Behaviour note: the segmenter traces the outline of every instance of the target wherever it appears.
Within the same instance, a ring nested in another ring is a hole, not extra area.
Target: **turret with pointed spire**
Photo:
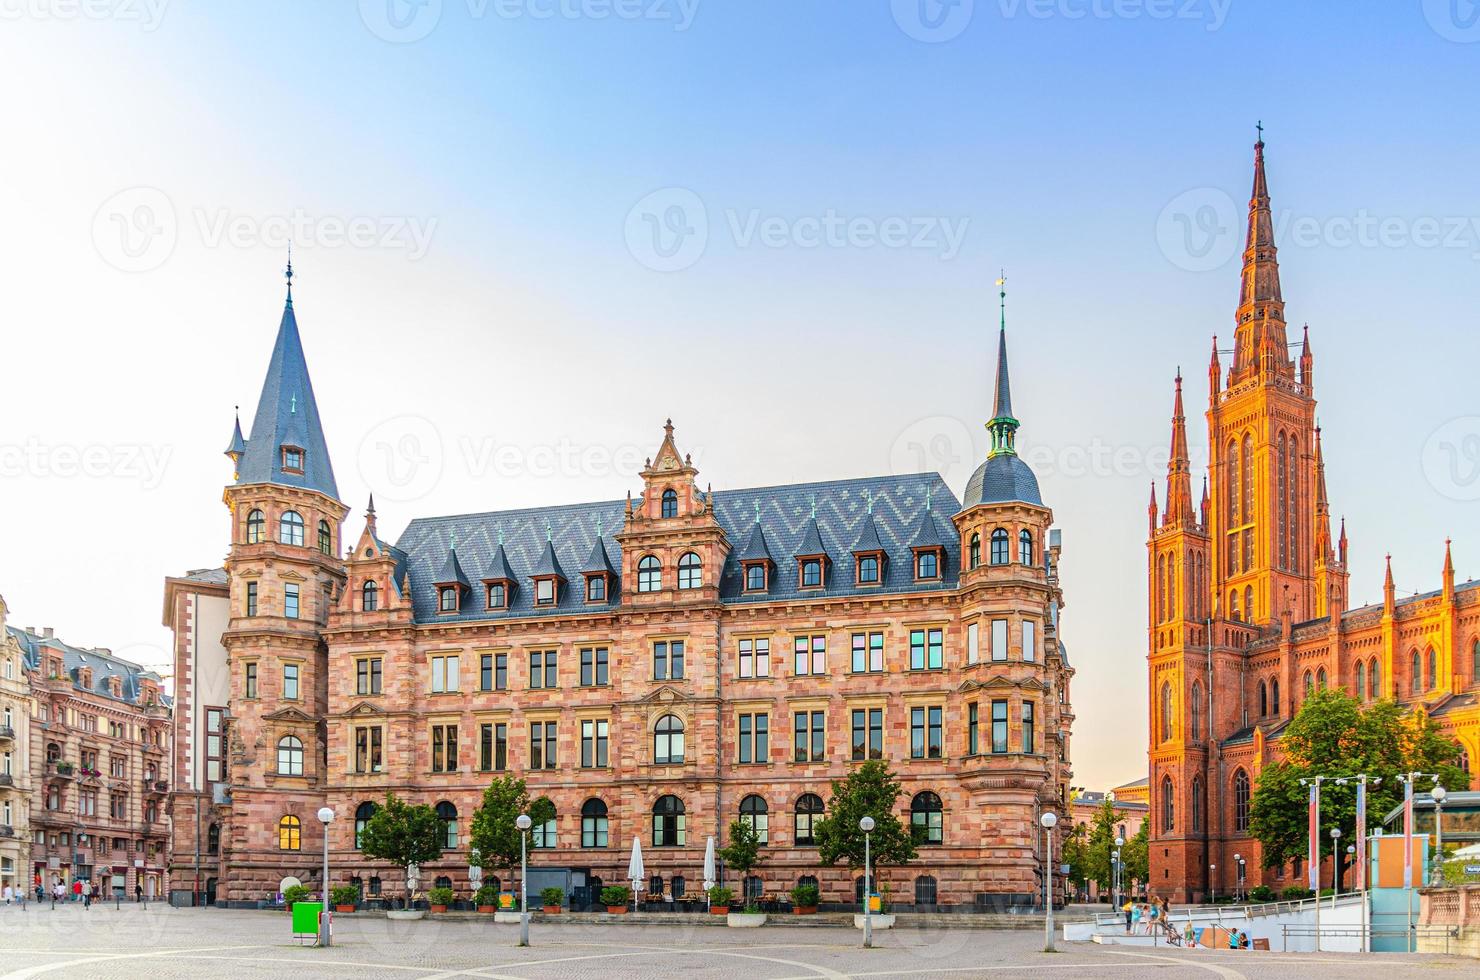
[[[989,455],[1015,454],[1015,433],[1020,424],[1012,412],[1010,383],[1005,331],[1005,276],[998,280],[1000,309],[999,340],[993,417],[987,425],[993,439]]]
[[[983,503],[1018,501],[1043,506],[1036,477],[1026,463],[1017,455],[1015,447],[1016,432],[1020,424],[1013,413],[1005,329],[1005,276],[996,281],[999,287],[999,331],[993,418],[986,424],[992,441],[987,459],[974,471],[966,486],[963,503],[967,508]]]
[[[1163,526],[1191,524],[1194,519],[1193,507],[1190,487],[1191,473],[1187,441],[1181,372],[1179,367],[1176,374],[1170,457],[1168,466],[1166,508],[1163,518]]]
[[[1260,373],[1265,367],[1284,377],[1294,373],[1287,354],[1284,308],[1274,235],[1271,202],[1267,184],[1261,124],[1259,140],[1255,145],[1255,164],[1253,188],[1250,200],[1239,304],[1236,316],[1236,343],[1229,385]]]

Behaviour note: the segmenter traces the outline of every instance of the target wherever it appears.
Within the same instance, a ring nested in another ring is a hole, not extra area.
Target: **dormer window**
[[[508,587],[506,582],[488,582],[486,586],[486,608],[490,610],[506,609],[508,605]]]
[[[601,603],[606,601],[607,595],[607,579],[605,574],[588,575],[586,581],[586,602],[591,603]]]
[[[919,549],[915,555],[915,581],[923,581],[936,580],[940,578],[940,553],[938,549]]]
[[[454,613],[458,611],[458,590],[456,586],[448,585],[438,587],[439,613]]]
[[[555,605],[557,597],[557,581],[552,577],[544,577],[535,581],[535,597],[536,605],[541,606]]]
[[[378,610],[378,583],[372,579],[364,583],[362,587],[362,610],[368,612]]]
[[[823,562],[821,558],[805,558],[800,560],[800,588],[821,588],[823,584]]]
[[[743,569],[744,579],[744,592],[751,593],[758,593],[767,591],[768,585],[768,567],[766,562],[762,561],[746,562]]]
[[[669,488],[664,490],[661,496],[660,511],[661,518],[673,518],[678,516],[678,496],[676,490]]]
[[[856,581],[859,586],[875,586],[880,584],[882,579],[882,558],[879,552],[861,554],[857,556]]]
[[[301,448],[284,444],[281,448],[282,456],[282,470],[286,473],[303,474],[305,451]]]

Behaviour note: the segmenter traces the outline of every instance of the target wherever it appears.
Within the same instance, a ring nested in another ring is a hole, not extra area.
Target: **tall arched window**
[[[701,564],[699,556],[693,552],[686,552],[680,558],[678,564],[678,589],[698,589],[702,583]]]
[[[321,553],[325,555],[332,555],[333,551],[332,531],[329,523],[325,520],[321,519],[318,523],[318,547]]]
[[[1430,647],[1427,653],[1427,657],[1426,662],[1427,666],[1425,690],[1434,690],[1437,686],[1437,654],[1434,648]]]
[[[217,855],[219,852],[220,836],[220,825],[217,823],[213,823],[208,826],[206,854],[211,855]]]
[[[1239,473],[1239,456],[1236,442],[1230,441],[1226,447],[1225,458],[1227,469],[1225,488],[1225,508],[1229,527],[1238,527],[1242,522],[1239,504],[1239,488],[1241,483]],[[1239,553],[1237,533],[1230,533],[1226,549],[1227,557],[1227,574],[1232,575],[1239,571]]]
[[[1359,660],[1355,663],[1354,680],[1354,688],[1355,696],[1360,700],[1366,700],[1365,685],[1365,661]]]
[[[1282,713],[1282,703],[1280,699],[1280,690],[1278,678],[1272,678],[1270,682],[1271,699],[1272,713],[1278,718]]]
[[[654,729],[654,761],[658,764],[683,764],[685,751],[684,738],[684,723],[676,716],[669,714],[659,718]]]
[[[655,802],[652,812],[652,841],[654,847],[675,846],[684,846],[686,842],[686,821],[684,804],[676,796],[666,795],[661,797]]]
[[[678,495],[674,489],[670,488],[664,490],[661,496],[661,508],[660,513],[662,518],[672,518],[677,516],[678,508]]]
[[[824,812],[823,800],[815,794],[807,793],[798,798],[794,813],[794,844],[798,846],[811,846],[815,843],[814,828],[817,821],[821,820]]]
[[[1472,682],[1480,682],[1480,638],[1476,638],[1472,643],[1471,661],[1472,677]]]
[[[1380,671],[1379,662],[1375,656],[1369,661],[1368,680],[1368,694],[1370,699],[1375,699],[1381,696]]]
[[[601,799],[593,798],[586,800],[581,809],[581,846],[585,848],[608,847],[608,807]]]
[[[1269,713],[1268,696],[1267,686],[1263,680],[1258,681],[1258,695],[1259,717],[1267,717]]]
[[[1175,809],[1174,786],[1172,779],[1169,775],[1164,777],[1161,783],[1161,799],[1162,831],[1171,833],[1175,828]]]
[[[1416,650],[1411,651],[1410,662],[1411,681],[1410,682],[1411,694],[1416,695],[1422,693],[1422,669],[1420,653]]]
[[[1252,525],[1254,515],[1253,508],[1254,466],[1252,434],[1246,434],[1243,439],[1241,473],[1242,478],[1241,495],[1241,509],[1245,526],[1243,533],[1243,568],[1249,569],[1254,567],[1254,529]],[[1252,603],[1246,603],[1246,615],[1249,621],[1253,621]]]
[[[645,593],[660,591],[661,586],[661,566],[658,558],[651,555],[643,557],[638,564],[638,592]]]
[[[1031,567],[1034,563],[1034,543],[1032,534],[1028,529],[1022,529],[1019,535],[1019,564]]]
[[[1316,682],[1318,690],[1324,691],[1327,686],[1327,673],[1323,666],[1318,668]]]
[[[1456,758],[1456,766],[1467,775],[1471,773],[1469,752],[1466,748],[1461,747]]]
[[[363,801],[356,807],[354,819],[354,846],[358,851],[362,846],[362,838],[366,827],[377,810],[377,804],[370,801]]]
[[[1203,825],[1203,815],[1204,799],[1203,784],[1200,777],[1195,776],[1192,781],[1191,786],[1190,815],[1192,833],[1201,832]]]
[[[1195,741],[1201,739],[1201,713],[1202,689],[1200,683],[1194,682],[1191,694],[1191,701],[1189,706],[1190,724],[1190,738]]]
[[[1289,559],[1286,535],[1288,517],[1287,512],[1287,493],[1289,472],[1286,451],[1286,434],[1281,430],[1277,437],[1276,453],[1277,489],[1277,531],[1278,543],[1277,552],[1280,569],[1287,568]]]
[[[1164,682],[1161,689],[1160,702],[1161,732],[1161,740],[1165,742],[1172,740],[1174,728],[1173,701],[1172,689],[1169,682]]]
[[[277,746],[277,774],[296,776],[302,776],[304,772],[304,759],[303,744],[297,737],[289,735],[280,739]]]
[[[1252,623],[1256,621],[1256,616],[1253,587],[1251,585],[1245,587],[1244,594],[1244,618],[1246,622]]]
[[[285,815],[280,819],[278,827],[279,839],[279,849],[285,851],[301,851],[301,823],[298,817],[290,815]]]
[[[761,844],[768,844],[768,809],[765,800],[759,796],[752,794],[742,799],[740,806],[740,821],[750,825],[755,831]]]
[[[1240,833],[1247,832],[1249,827],[1250,799],[1250,781],[1247,773],[1242,767],[1235,771],[1233,783],[1233,790],[1235,817],[1235,830]]]
[[[373,580],[367,580],[362,587],[362,611],[376,611],[378,608],[378,584]]]
[[[1009,563],[1009,536],[1007,530],[1003,528],[996,528],[991,532],[990,541],[990,565],[1005,565]]]
[[[932,792],[926,791],[915,795],[911,802],[911,830],[917,843],[926,844],[941,844],[943,840],[943,807],[939,796]]]
[[[969,567],[974,568],[979,567],[981,560],[981,539],[979,533],[973,532],[969,540]],[[1480,641],[1477,641],[1477,650],[1480,650]]]
[[[1303,699],[1308,699],[1314,690],[1314,676],[1311,670],[1307,669],[1304,673],[1303,680]]]
[[[1157,556],[1156,569],[1156,579],[1155,583],[1156,593],[1157,622],[1163,622],[1167,620],[1166,556],[1162,554]]]
[[[1235,589],[1230,591],[1228,605],[1229,618],[1234,622],[1241,621],[1239,595],[1238,590]]]
[[[1287,508],[1289,516],[1287,528],[1289,559],[1288,567],[1297,571],[1304,571],[1299,548],[1299,531],[1303,516],[1300,509],[1300,486],[1301,482],[1297,451],[1298,444],[1297,437],[1291,434],[1287,448],[1287,466],[1289,471],[1288,500]]]
[[[261,543],[265,538],[265,517],[263,511],[259,509],[254,509],[248,514],[246,524],[246,540],[248,544],[254,544]]]
[[[284,511],[280,518],[280,525],[279,540],[283,544],[303,547],[305,538],[305,525],[302,516],[294,510]]]
[[[458,813],[455,805],[449,801],[444,800],[437,803],[435,809],[437,815],[442,825],[442,834],[441,845],[444,850],[456,849],[458,841],[457,820]]]

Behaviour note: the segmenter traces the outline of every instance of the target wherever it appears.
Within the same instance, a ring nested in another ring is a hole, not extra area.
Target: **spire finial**
[[[596,534],[599,540],[602,536],[603,522],[603,516],[598,513],[596,523]]]
[[[932,506],[933,486],[927,486],[926,491],[926,507],[927,513],[931,513],[933,509]]]
[[[373,517],[376,512],[373,495],[372,491],[369,496],[367,511],[366,513],[367,517]]]
[[[995,284],[999,287],[999,329],[1005,332],[1005,285],[1006,281],[1005,272],[1005,268],[999,271],[999,277]]]
[[[497,542],[500,548],[504,545],[504,534],[501,524],[496,528]]]
[[[816,518],[816,495],[812,494],[810,500],[810,516],[814,521]]]
[[[1257,141],[1258,145],[1263,146],[1263,134],[1264,128],[1262,124],[1262,119],[1257,121],[1256,125],[1257,137]]]
[[[866,488],[866,501],[867,513],[871,515],[873,506],[873,496],[871,488]]]
[[[449,550],[455,552],[457,537],[456,530],[454,529],[449,532]]]
[[[553,531],[553,527],[551,519],[547,518],[547,543],[552,542]]]
[[[293,275],[293,270],[291,258],[291,242],[289,242],[287,248],[287,263],[285,271],[285,276],[287,287],[287,305],[291,307],[292,303],[292,294],[291,294]]]

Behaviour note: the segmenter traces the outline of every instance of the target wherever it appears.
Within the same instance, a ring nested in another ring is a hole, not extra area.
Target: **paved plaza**
[[[861,934],[850,929],[773,926],[748,931],[708,926],[534,924],[530,949],[517,948],[518,926],[479,921],[392,922],[382,917],[341,917],[335,924],[335,946],[322,950],[294,942],[286,913],[103,906],[0,907],[0,980],[42,977],[158,979],[227,976],[237,980],[314,977],[422,979],[462,977],[519,980],[674,976],[758,980],[854,977],[1050,977],[1056,980],[1128,980],[1220,977],[1224,980],[1365,980],[1381,972],[1382,978],[1476,976],[1480,967],[1474,960],[1435,956],[1357,956],[1192,950],[1120,950],[1088,944],[1060,944],[1061,953],[1043,954],[1040,932],[907,927],[876,934],[877,949],[861,949]]]

